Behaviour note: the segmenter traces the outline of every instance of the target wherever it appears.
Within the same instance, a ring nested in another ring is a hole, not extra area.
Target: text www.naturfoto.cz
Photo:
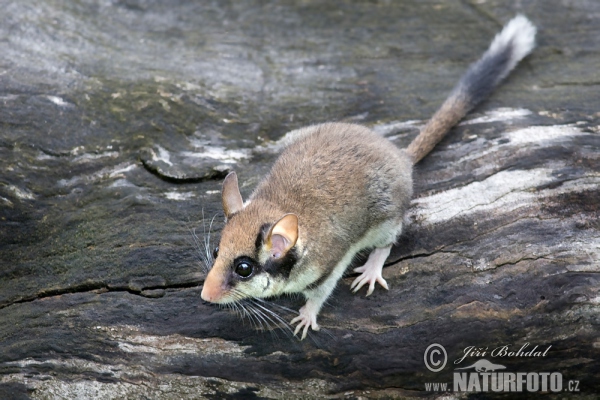
[[[444,392],[448,391],[448,384],[444,382],[445,383],[440,383],[436,382],[434,383],[425,383],[425,389],[426,391],[435,392]]]

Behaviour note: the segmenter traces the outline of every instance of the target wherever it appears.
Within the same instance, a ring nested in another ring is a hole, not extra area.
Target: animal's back
[[[387,221],[391,218],[401,218],[412,195],[412,164],[405,152],[369,129],[359,125],[339,123],[327,123],[306,128],[283,152],[267,177],[255,191],[253,198],[260,198],[277,204],[287,212],[297,213],[308,229],[335,230],[336,234],[347,239],[351,237],[360,237],[371,227],[382,221]]]

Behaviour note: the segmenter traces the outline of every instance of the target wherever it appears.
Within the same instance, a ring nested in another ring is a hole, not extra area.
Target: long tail
[[[535,45],[536,28],[524,15],[518,15],[508,23],[494,39],[488,49],[479,60],[472,64],[446,100],[409,146],[407,151],[415,164],[428,154],[450,129],[462,119],[470,110],[487,97],[492,91],[509,73],[518,63],[522,59],[530,53]]]

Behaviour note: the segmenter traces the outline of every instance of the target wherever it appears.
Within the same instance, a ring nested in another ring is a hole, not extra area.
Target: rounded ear
[[[222,194],[222,203],[224,212],[226,217],[229,218],[233,214],[239,211],[243,208],[243,201],[241,195],[239,191],[238,182],[237,176],[235,172],[230,172],[226,177],[223,183]]]
[[[298,218],[295,214],[286,214],[273,225],[266,236],[266,244],[273,258],[281,258],[296,244],[298,237]]]

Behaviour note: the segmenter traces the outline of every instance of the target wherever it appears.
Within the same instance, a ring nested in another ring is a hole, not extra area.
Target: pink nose
[[[202,290],[201,294],[201,298],[206,301],[211,302],[216,302],[214,301],[219,298],[218,293],[215,293],[215,291],[208,287],[207,288],[206,282]]]
[[[202,299],[209,302],[219,302],[222,298],[224,294],[223,282],[220,276],[219,277],[213,268],[207,276],[202,289],[201,296]]]

